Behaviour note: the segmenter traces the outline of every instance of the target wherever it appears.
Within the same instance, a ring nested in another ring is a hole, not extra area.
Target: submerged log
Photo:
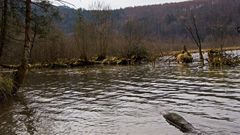
[[[179,114],[173,113],[166,113],[168,114],[164,114],[163,116],[167,121],[169,123],[177,128],[184,133],[196,133],[196,129],[194,128],[192,124],[191,124],[187,121],[181,116]]]

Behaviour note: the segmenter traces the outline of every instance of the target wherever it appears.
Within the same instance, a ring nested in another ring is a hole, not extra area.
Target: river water
[[[155,68],[151,65],[131,66],[101,66],[77,69],[51,70],[42,71],[38,70],[29,72],[25,86],[21,90],[19,96],[14,100],[0,106],[0,135],[12,135],[16,134],[23,135],[113,135],[179,135],[183,134],[177,129],[166,122],[162,116],[164,112],[175,112],[181,115],[199,130],[212,135],[240,135],[240,67],[229,67],[214,69],[199,66],[199,64],[181,65],[173,63],[169,65],[168,63],[162,64],[156,63]]]

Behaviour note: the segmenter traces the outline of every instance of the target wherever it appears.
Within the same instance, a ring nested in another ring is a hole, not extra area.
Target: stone
[[[184,133],[192,133],[196,132],[196,130],[193,126],[192,124],[191,124],[183,118],[183,117],[176,113],[167,113],[162,116],[166,119],[168,123],[174,126],[180,130]]]
[[[182,52],[176,55],[176,61],[179,63],[192,63],[193,62],[193,58],[191,54],[187,52],[183,51]]]

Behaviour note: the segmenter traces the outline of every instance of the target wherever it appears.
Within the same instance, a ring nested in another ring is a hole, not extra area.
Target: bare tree
[[[26,0],[25,3],[25,35],[25,39],[23,55],[21,62],[21,64],[19,68],[14,77],[13,82],[14,84],[12,94],[16,94],[18,89],[19,89],[24,80],[26,72],[28,68],[28,62],[29,64],[31,45],[30,32],[31,16],[31,0]]]
[[[42,9],[34,9],[32,12],[31,30],[33,34],[32,33],[31,40],[30,58],[32,58],[32,51],[34,47],[37,40],[40,39],[46,38],[49,35],[51,27],[53,27],[52,24],[53,19],[59,19],[59,15],[56,9],[51,6],[50,7],[50,2],[46,1],[43,1],[41,4]]]
[[[86,20],[81,13],[79,13],[79,17],[76,24],[76,28],[74,37],[78,48],[80,51],[80,55],[81,55],[80,57],[86,61],[88,61],[88,49],[90,46],[92,41],[91,40],[91,36],[93,33],[92,27],[93,27],[90,22],[86,21]],[[79,12],[81,12],[80,10]]]
[[[110,6],[98,1],[97,1],[93,3],[90,8],[92,11],[92,15],[94,19],[95,30],[96,34],[96,43],[98,47],[98,54],[99,60],[103,59],[105,58],[107,54],[107,50],[111,39],[110,40],[111,32],[111,28],[112,24],[111,15]]]
[[[191,37],[191,38],[195,43],[198,48],[200,60],[203,64],[204,60],[204,59],[202,51],[202,41],[200,36],[198,27],[196,22],[196,18],[191,12],[191,24],[187,25],[188,24],[184,24],[186,29],[189,33]]]
[[[223,53],[223,47],[225,43],[226,33],[227,35],[226,30],[227,32],[227,26],[224,24],[217,24],[213,26],[212,25],[213,36],[215,41],[217,41],[217,42],[220,46],[221,56]]]
[[[31,53],[31,48],[32,44],[31,39],[31,24],[33,11],[32,10],[32,4],[34,4],[40,7],[41,8],[45,8],[41,4],[32,2],[32,0],[26,0],[24,1],[25,11],[25,25],[24,27],[25,31],[24,33],[25,37],[24,42],[24,46],[21,63],[18,69],[15,74],[14,78],[13,79],[13,87],[12,94],[15,95],[22,84],[24,80],[26,72],[27,72],[29,64]],[[44,0],[39,0],[39,2],[43,1],[44,2],[48,2]],[[61,0],[57,0],[55,1],[60,1],[61,3]]]
[[[144,29],[142,24],[138,21],[135,20],[131,18],[124,24],[123,29],[123,35],[125,39],[125,41],[127,45],[126,51],[127,57],[131,58],[133,56],[139,57],[140,59],[146,55],[146,48],[145,48],[142,46],[144,37],[145,37],[145,33],[143,29]]]
[[[124,36],[126,40],[128,45],[130,46],[140,44],[141,40],[142,42],[143,37],[143,33],[142,33],[141,29],[143,29],[137,21],[133,19],[129,19],[125,24],[123,28],[124,34]]]
[[[212,35],[217,44],[219,44],[220,49],[221,53],[222,56],[223,54],[223,47],[225,44],[227,37],[227,36],[231,36],[233,35],[231,31],[232,31],[231,26],[233,19],[231,9],[229,12],[229,9],[224,6],[226,6],[225,3],[220,3],[220,5],[214,10],[217,10],[219,12],[224,12],[220,15],[216,14],[213,14],[213,18],[212,21],[208,21],[211,32]],[[230,27],[230,31],[229,29]]]

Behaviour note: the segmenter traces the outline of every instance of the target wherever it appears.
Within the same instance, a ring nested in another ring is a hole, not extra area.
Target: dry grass
[[[240,46],[233,46],[231,47],[227,47],[223,48],[223,51],[229,51],[240,50]],[[175,54],[179,53],[179,50],[175,50],[177,51],[172,51],[164,52],[165,56],[171,55],[175,55]],[[220,50],[220,48],[205,48],[201,50],[204,52],[208,52],[210,50]],[[193,53],[198,53],[198,49],[189,49],[188,52]]]
[[[0,73],[0,101],[6,99],[12,95],[11,93],[13,85],[13,83],[12,79],[9,78],[11,77],[5,76]]]

